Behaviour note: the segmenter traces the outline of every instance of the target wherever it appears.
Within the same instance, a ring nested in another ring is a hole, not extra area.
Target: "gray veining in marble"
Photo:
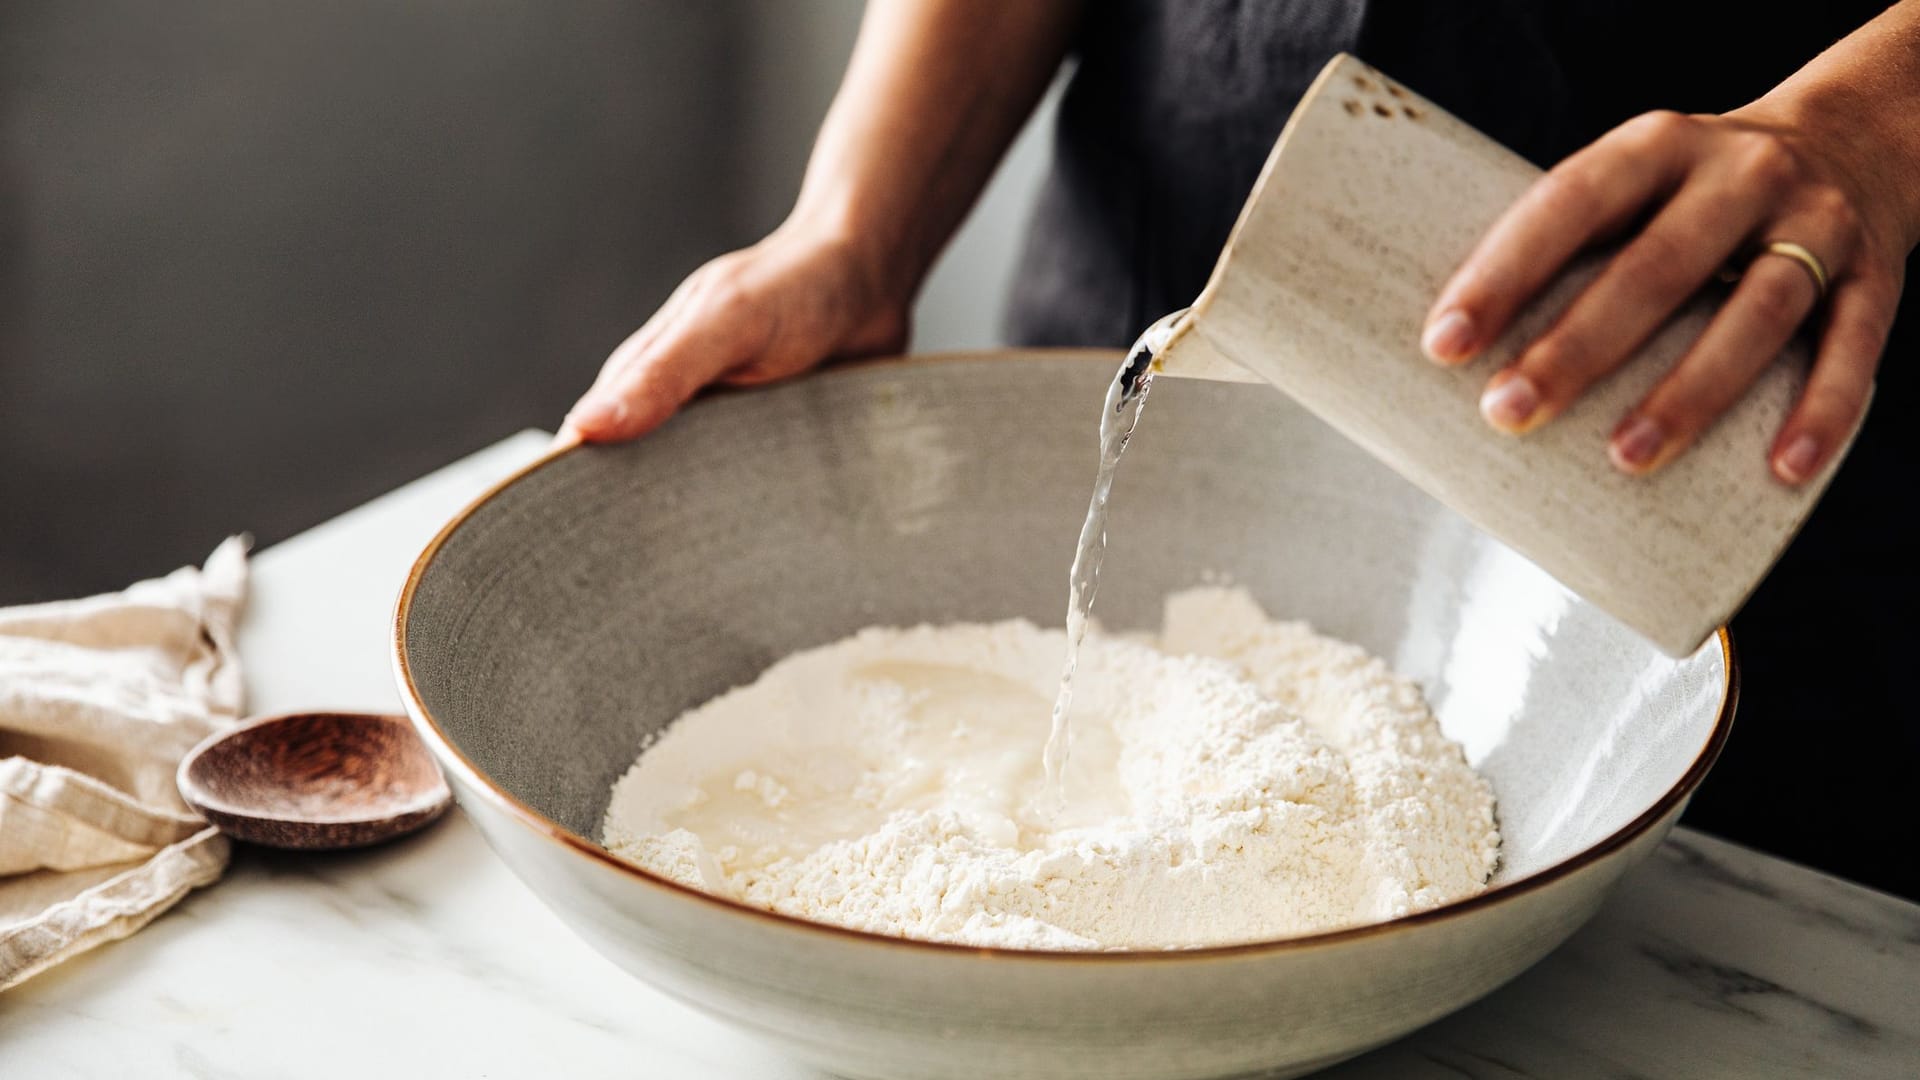
[[[1390,1077],[1554,1078],[1697,1077],[1911,1077],[1920,1071],[1920,907],[1683,828],[1622,884],[1598,917],[1549,959],[1491,997],[1398,1043],[1326,1074],[1332,1080],[1383,1080]]]

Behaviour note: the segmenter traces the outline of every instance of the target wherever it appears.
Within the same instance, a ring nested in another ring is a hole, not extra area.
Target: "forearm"
[[[828,232],[858,246],[886,281],[911,293],[974,202],[1004,152],[1052,78],[1066,52],[1082,0],[870,0],[846,77],[818,137],[790,224]]]
[[[1902,0],[1860,29],[1833,45],[1746,111],[1788,122],[1801,130],[1819,135],[1842,169],[1856,177],[1862,188],[1876,194],[1883,220],[1875,222],[1904,253],[1920,242],[1920,0]]]

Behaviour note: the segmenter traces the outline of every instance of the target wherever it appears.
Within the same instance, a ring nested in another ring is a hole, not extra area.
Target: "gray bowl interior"
[[[1047,626],[1062,622],[1067,569],[1093,476],[1098,407],[1117,358],[1108,354],[1013,354],[862,366],[698,403],[645,441],[571,452],[534,470],[479,507],[447,540],[419,577],[406,631],[407,657],[423,704],[452,744],[501,787],[566,829],[595,840],[611,786],[651,734],[688,708],[752,678],[780,656],[873,625],[1026,617]],[[1728,677],[1718,641],[1688,660],[1671,660],[1397,477],[1272,389],[1161,379],[1116,484],[1110,552],[1095,614],[1113,628],[1156,626],[1161,596],[1216,571],[1249,588],[1274,615],[1307,618],[1323,631],[1360,643],[1424,684],[1443,723],[1495,785],[1505,845],[1499,881],[1523,877],[1563,861],[1625,827],[1675,787],[1711,741]],[[1035,754],[1045,737],[1046,717],[1035,716]]]

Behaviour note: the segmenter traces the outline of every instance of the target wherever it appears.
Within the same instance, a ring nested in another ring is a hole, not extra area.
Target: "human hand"
[[[1490,380],[1479,405],[1489,424],[1519,435],[1550,421],[1641,346],[1702,285],[1736,259],[1752,260],[1720,311],[1675,367],[1618,424],[1607,448],[1614,466],[1630,474],[1650,473],[1678,455],[1739,398],[1823,299],[1813,272],[1793,257],[1764,253],[1765,244],[1781,240],[1804,246],[1830,274],[1815,360],[1808,382],[1769,452],[1772,471],[1780,481],[1796,485],[1815,475],[1843,442],[1864,408],[1902,288],[1905,258],[1913,243],[1897,201],[1900,179],[1875,176],[1870,157],[1766,100],[1725,116],[1648,113],[1622,125],[1552,169],[1500,218],[1443,288],[1427,320],[1421,345],[1438,363],[1461,364],[1490,345],[1581,248],[1623,234],[1630,237],[1552,326]]]
[[[909,290],[891,286],[855,243],[822,230],[789,223],[755,246],[714,259],[691,274],[650,319],[611,353],[593,385],[572,408],[562,426],[560,442],[615,442],[633,438],[653,430],[707,384],[753,385],[800,373],[827,359],[882,354],[902,350],[908,334]]]

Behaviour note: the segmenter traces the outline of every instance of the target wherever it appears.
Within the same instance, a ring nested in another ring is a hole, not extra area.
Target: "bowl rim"
[[[460,510],[434,535],[411,565],[394,605],[391,660],[408,715],[446,773],[534,834],[654,888],[787,929],[833,936],[876,946],[1003,959],[1057,963],[1195,962],[1319,948],[1450,921],[1540,890],[1603,861],[1657,825],[1684,804],[1718,758],[1730,734],[1740,692],[1741,674],[1730,631],[1724,626],[1715,632],[1723,660],[1722,696],[1711,732],[1693,761],[1674,785],[1626,825],[1581,851],[1526,877],[1492,886],[1470,897],[1388,920],[1295,937],[1184,949],[1085,951],[991,947],[899,937],[791,916],[705,892],[643,869],[545,816],[498,784],[455,745],[423,702],[412,672],[407,631],[417,588],[440,549],[474,514],[524,478],[581,449],[581,444],[557,441],[545,453],[494,484]],[[831,364],[805,377],[829,377],[846,372],[960,362],[996,362],[1023,358],[1119,361],[1125,354],[1119,350],[1079,348],[1007,348],[888,356]],[[761,387],[717,387],[701,393],[689,407],[697,407],[708,398],[757,392]]]

